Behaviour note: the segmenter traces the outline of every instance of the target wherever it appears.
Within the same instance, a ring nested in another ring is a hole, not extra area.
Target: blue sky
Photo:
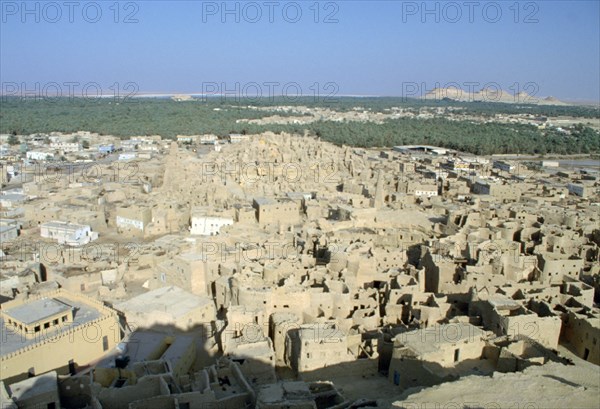
[[[344,1],[258,1],[254,2],[156,1],[84,1],[68,7],[64,2],[25,2],[2,0],[0,35],[0,74],[5,94],[7,84],[17,84],[25,90],[57,83],[65,94],[71,81],[75,95],[89,84],[98,84],[105,94],[114,92],[115,82],[121,92],[189,93],[210,90],[214,92],[245,92],[249,95],[299,91],[306,95],[321,94],[406,95],[407,84],[416,84],[419,91],[454,83],[467,87],[494,83],[507,90],[525,90],[540,96],[552,95],[565,100],[600,100],[600,1],[526,1],[468,2]]]

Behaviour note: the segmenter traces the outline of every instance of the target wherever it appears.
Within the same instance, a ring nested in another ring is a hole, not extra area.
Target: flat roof
[[[69,311],[72,307],[65,303],[55,299],[48,298],[45,298],[30,302],[3,311],[4,314],[16,320],[28,325],[44,320],[52,316]]]
[[[17,226],[15,225],[10,225],[0,224],[0,233],[4,233],[4,232],[12,230],[16,230],[17,228]]]
[[[67,230],[73,230],[73,231],[77,230],[81,228],[87,228],[90,226],[78,224],[61,221],[52,221],[41,224],[41,227],[53,228]]]
[[[426,150],[437,151],[444,151],[442,152],[452,151],[452,149],[429,145],[402,145],[398,146],[394,146],[392,149],[395,151],[416,150],[423,150],[428,151]]]
[[[168,347],[158,359],[173,360],[180,358],[187,349],[191,343],[195,342],[195,337],[190,334],[169,334],[152,331],[145,331],[136,331],[130,334],[120,342],[121,347],[124,347],[124,352],[114,349],[106,354],[97,365],[98,367],[109,368],[114,366],[115,357],[121,355],[130,357],[129,365],[139,362],[148,361],[148,358],[165,342],[166,338],[174,338],[174,342]]]
[[[261,357],[268,357],[273,355],[274,351],[269,338],[265,338],[259,341],[253,342],[248,341],[245,343],[237,343],[238,340],[234,339],[228,341],[235,346],[229,353],[234,359],[244,358],[251,359]],[[256,335],[252,335],[253,337]]]
[[[124,312],[141,313],[149,313],[156,311],[166,312],[174,317],[178,317],[186,314],[198,307],[204,306],[213,302],[209,297],[196,295],[188,292],[176,286],[169,286],[160,288],[135,297],[129,300],[115,305],[115,308]]]
[[[488,302],[497,309],[508,309],[512,310],[521,308],[523,306],[519,302],[511,298],[505,296],[497,295],[493,295],[488,298]]]
[[[10,193],[6,194],[0,195],[0,199],[4,200],[13,201],[25,201],[27,198],[27,196],[23,194],[13,193]]]
[[[9,387],[12,398],[13,397],[18,401],[28,399],[48,393],[55,392],[58,396],[58,388],[57,375],[56,371],[52,371],[11,384]]]
[[[284,381],[276,383],[262,386],[261,387],[258,392],[258,401],[271,404],[278,403],[285,404],[286,402],[293,401],[294,405],[300,402],[314,402],[314,397],[311,392],[307,383],[303,381]]]
[[[53,300],[73,308],[73,321],[67,325],[59,325],[45,330],[38,336],[31,338],[24,338],[21,333],[12,329],[12,326],[8,326],[0,315],[0,355],[5,355],[53,337],[64,331],[65,332],[78,326],[99,318],[103,315],[99,310],[86,303],[64,297],[55,297]],[[31,305],[34,301],[24,305]]]
[[[172,361],[177,361],[183,356],[190,346],[192,344],[196,341],[193,335],[185,335],[181,334],[175,336],[175,340],[166,350],[161,357],[161,359]]]
[[[272,199],[263,197],[257,197],[253,199],[257,204],[261,206],[264,205],[268,205],[277,203]]]
[[[226,215],[228,214],[214,212],[210,213],[206,212],[208,213],[192,213],[191,219],[196,219],[196,220],[200,219],[209,220],[225,220],[234,222],[233,221],[233,217]]]
[[[442,345],[463,343],[476,341],[485,335],[485,331],[473,325],[466,323],[450,323],[452,324],[436,325],[431,327],[403,333],[397,335],[394,339],[402,345],[411,349],[420,355],[438,351]]]

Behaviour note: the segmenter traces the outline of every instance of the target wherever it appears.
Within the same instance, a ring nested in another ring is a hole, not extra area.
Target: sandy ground
[[[557,408],[600,408],[600,366],[579,359],[562,347],[561,354],[573,360],[575,365],[563,365],[556,362],[537,367],[531,367],[520,373],[497,373],[490,377],[469,376],[454,382],[444,384],[419,391],[408,390],[398,399],[391,404],[393,408],[421,409],[438,408],[522,408],[526,409]]]
[[[382,400],[389,402],[395,397],[399,397],[399,389],[384,376],[378,373],[373,372],[369,372],[361,376],[345,376],[341,375],[337,376],[332,376],[329,380],[333,381],[336,387],[348,401],[354,401],[359,399]]]

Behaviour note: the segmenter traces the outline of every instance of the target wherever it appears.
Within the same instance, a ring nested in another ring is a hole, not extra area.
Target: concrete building
[[[16,220],[8,219],[0,219],[0,242],[6,242],[13,239],[18,238],[20,225]]]
[[[99,358],[118,343],[121,337],[117,313],[98,301],[59,289],[55,291],[35,296],[13,300],[0,304],[0,327],[2,334],[2,346],[0,360],[0,379],[11,382],[55,370],[60,374],[75,373],[78,367],[82,367]]]
[[[414,194],[415,197],[431,197],[438,196],[438,189],[437,185],[433,184],[421,184],[417,187],[415,187]]]
[[[190,234],[193,235],[212,236],[218,234],[222,227],[232,225],[234,222],[233,218],[228,217],[210,216],[206,214],[202,213],[199,213],[192,215],[191,219]]]
[[[138,157],[138,153],[134,152],[123,152],[119,154],[118,159],[120,161],[130,161],[135,159]]]
[[[32,160],[45,161],[54,159],[54,154],[50,152],[38,151],[28,151],[26,154],[26,158]]]
[[[194,143],[198,141],[199,135],[177,135],[176,138],[178,143]]]
[[[515,165],[505,161],[494,161],[493,164],[493,168],[498,169],[505,172],[511,172],[515,169]]]
[[[559,167],[560,164],[559,161],[544,160],[546,161],[542,161],[542,167],[549,168],[555,168]]]
[[[62,221],[52,221],[40,224],[40,235],[44,238],[54,239],[60,244],[65,244],[71,246],[81,246],[90,243],[98,238],[98,233],[92,231],[90,226],[70,223]]]
[[[78,152],[82,150],[82,147],[80,143],[76,142],[71,142],[57,141],[59,142],[54,142],[50,144],[51,149],[53,149],[57,151],[65,153],[69,153]]]
[[[98,152],[102,154],[109,154],[115,151],[115,147],[114,144],[108,144],[106,145],[99,145],[98,148]]]
[[[404,145],[400,146],[394,146],[393,149],[394,151],[408,154],[413,153],[429,153],[437,155],[445,155],[448,153],[448,149],[440,147],[433,146],[427,145]]]
[[[127,153],[135,153],[139,150],[140,144],[141,143],[133,139],[128,139],[130,140],[121,140],[119,146],[120,152]]]
[[[200,135],[198,141],[201,144],[216,144],[218,140],[218,137],[215,135],[210,134],[206,134],[204,135]]]
[[[235,143],[239,143],[247,141],[250,139],[250,135],[240,134],[230,134],[229,137],[229,142],[233,144]]]
[[[15,193],[6,193],[0,195],[0,205],[4,208],[12,209],[21,207],[24,203],[28,201],[28,196],[23,194]]]
[[[211,144],[215,144],[218,140],[218,136],[210,134],[206,134],[204,135],[176,135],[176,139],[179,144],[207,144],[205,145]]]

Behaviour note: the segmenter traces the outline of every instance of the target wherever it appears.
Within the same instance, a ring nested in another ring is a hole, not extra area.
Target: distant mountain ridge
[[[525,92],[521,92],[514,94],[504,90],[498,89],[485,88],[475,92],[471,92],[457,88],[435,88],[423,96],[427,100],[449,100],[463,102],[496,102],[522,104],[551,105],[572,105],[562,101],[552,96],[542,97],[531,95]]]

